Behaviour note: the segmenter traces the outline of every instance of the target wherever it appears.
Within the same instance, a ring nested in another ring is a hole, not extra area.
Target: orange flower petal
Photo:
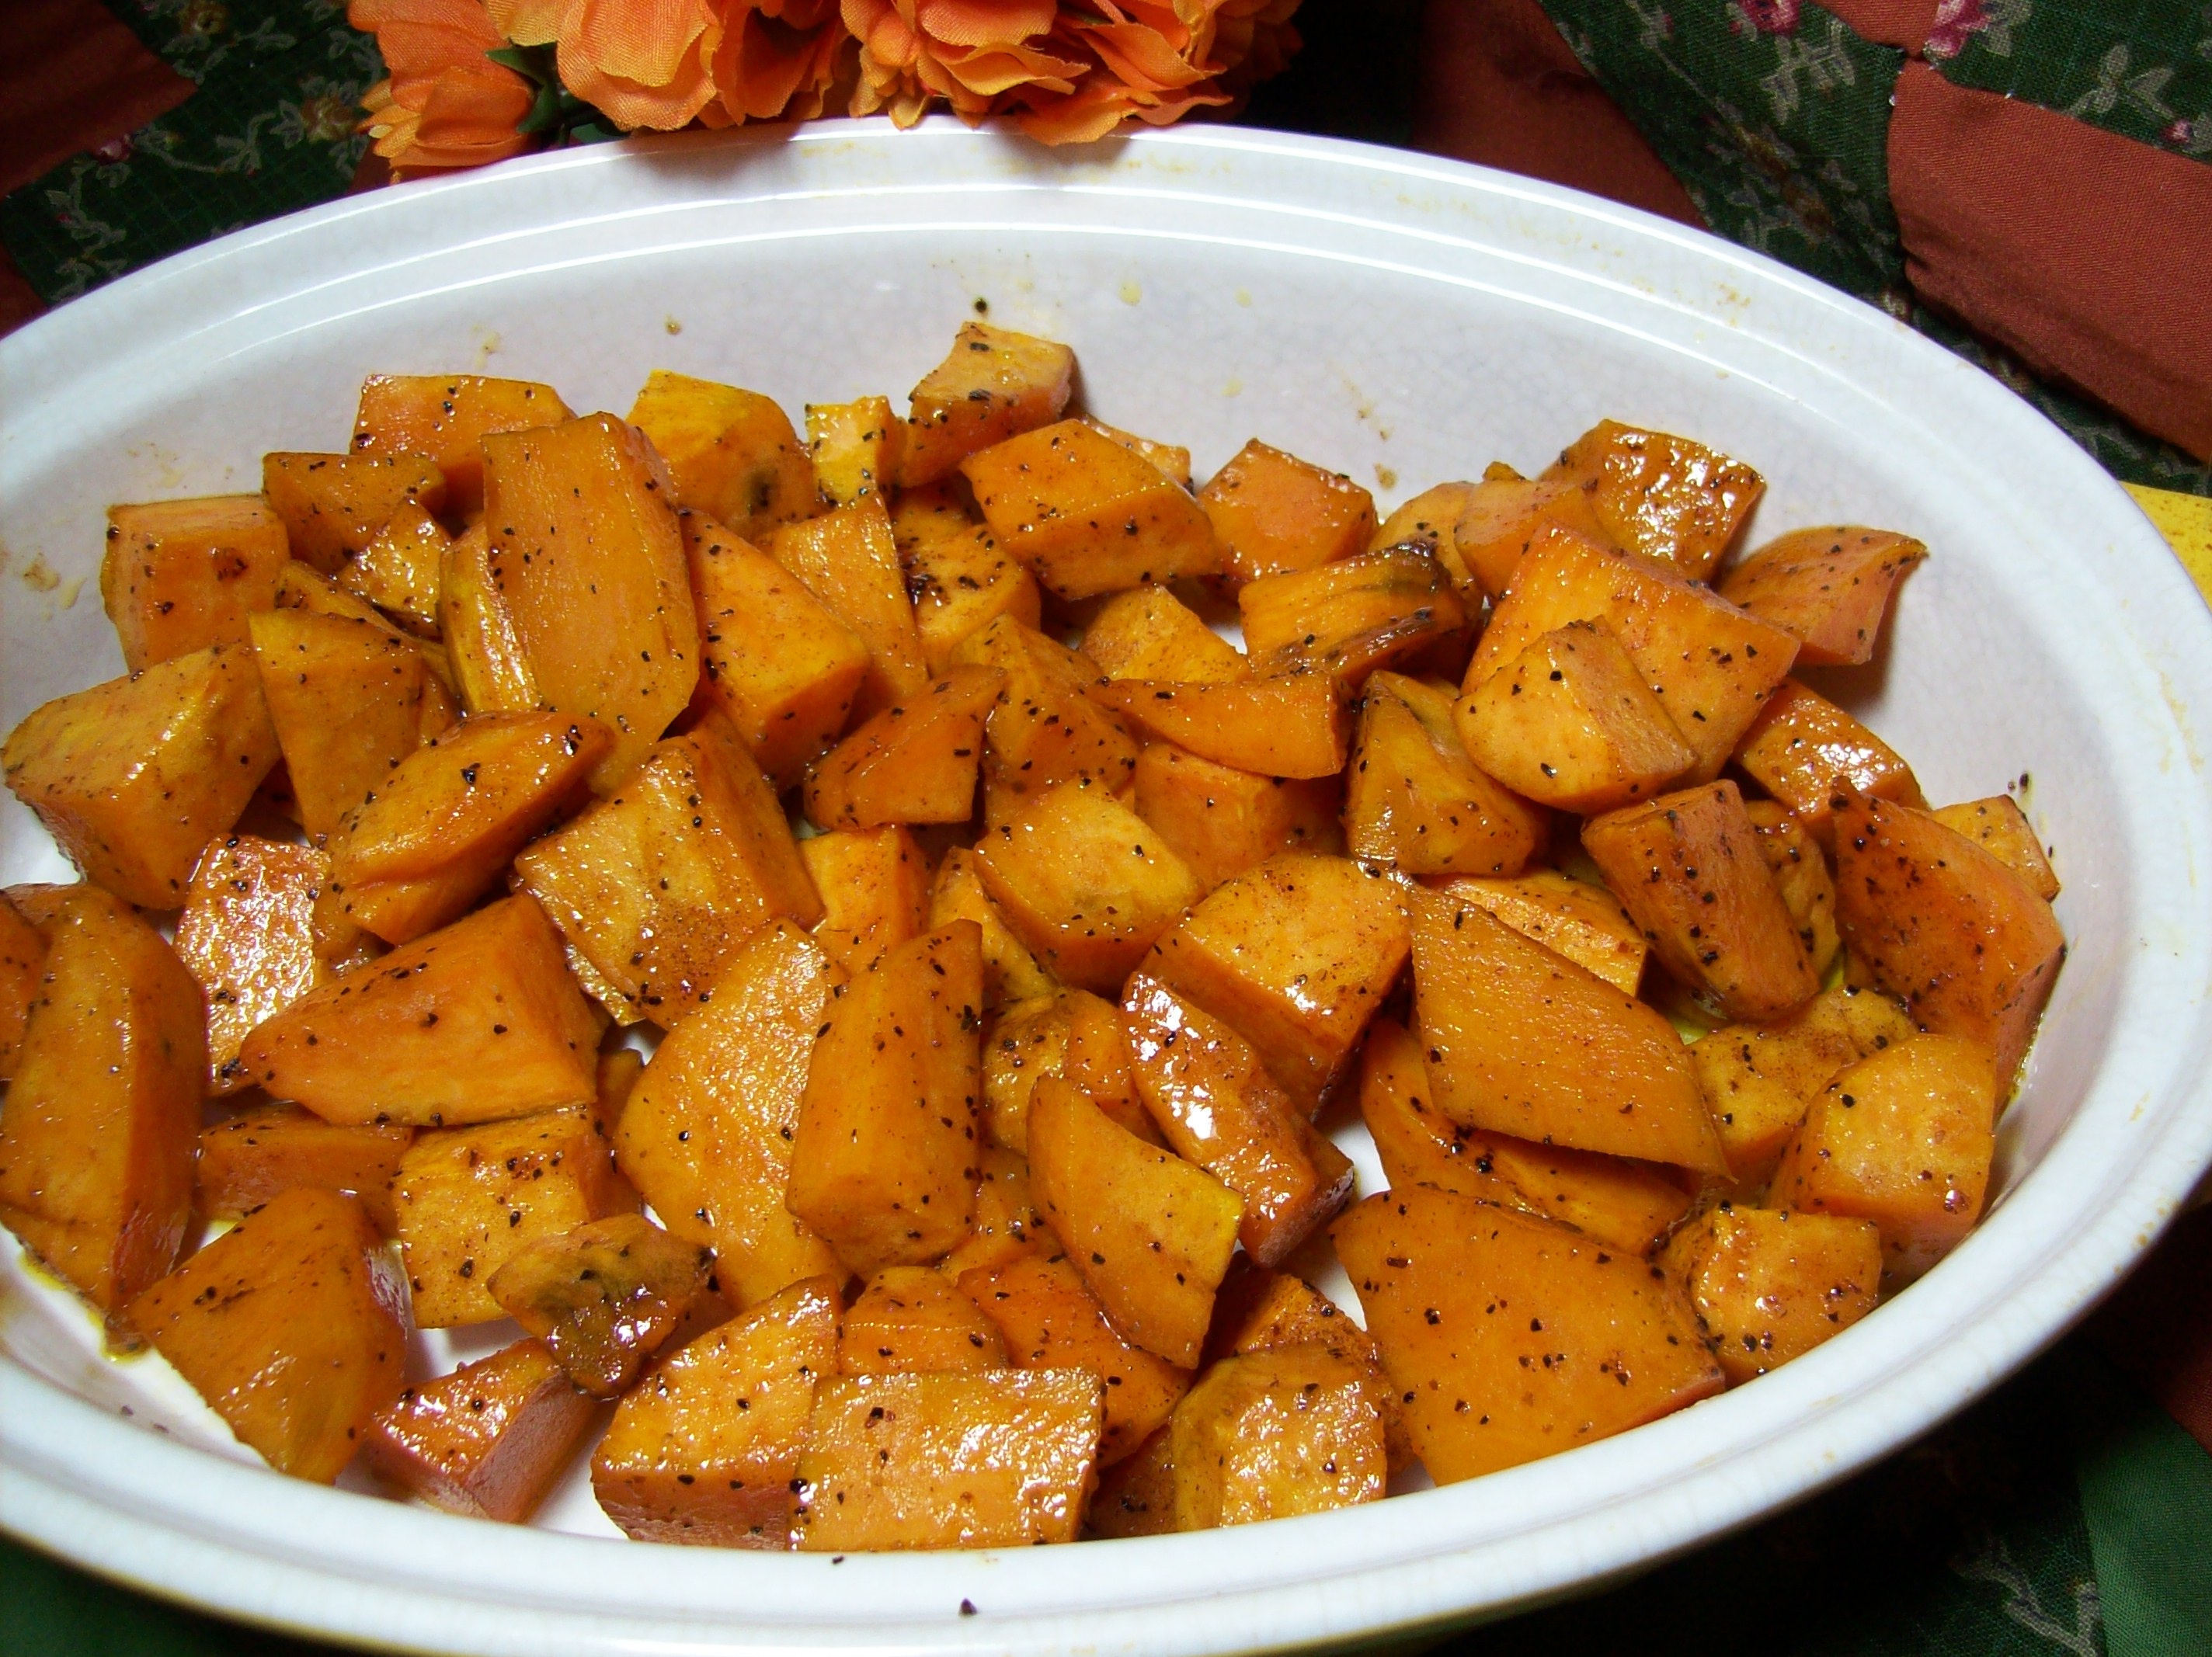
[[[686,124],[716,95],[711,65],[722,33],[720,21],[702,0],[575,0],[562,27],[558,53],[560,77],[571,92],[593,105],[622,129],[673,130]]]
[[[507,44],[478,0],[355,0],[347,15],[355,28],[375,34],[391,79],[399,88],[418,83],[426,96],[428,83],[444,69],[457,63],[481,61],[485,52]]]
[[[836,75],[836,56],[846,37],[833,9],[825,5],[811,9],[815,21],[806,27],[766,15],[766,9],[741,5],[726,28],[714,60],[713,72],[722,110],[733,119],[811,118],[820,112],[824,91]],[[794,4],[787,9],[797,16],[809,15],[809,9]]]
[[[916,0],[916,15],[920,32],[932,40],[949,46],[974,47],[1016,46],[1051,31],[1058,17],[1057,0]]]
[[[1103,64],[1132,87],[1153,92],[1186,88],[1206,77],[1203,70],[1184,61],[1158,32],[1140,23],[1126,22],[1103,25],[1075,25],[1075,30],[1097,52]]]
[[[520,46],[540,46],[556,42],[574,0],[484,0],[484,7],[495,28],[507,40]]]

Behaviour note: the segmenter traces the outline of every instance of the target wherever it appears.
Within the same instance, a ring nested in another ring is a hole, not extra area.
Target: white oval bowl
[[[767,391],[791,408],[912,385],[982,297],[994,322],[1070,341],[1093,413],[1193,449],[1202,475],[1253,434],[1374,483],[1386,503],[1501,457],[1528,470],[1604,415],[1686,432],[1751,462],[1770,483],[1753,538],[1814,522],[1875,522],[1929,542],[1875,666],[1817,676],[1911,758],[1932,798],[1972,798],[2016,784],[2057,861],[2070,953],[2001,1144],[1996,1207],[1982,1228],[1923,1283],[1783,1372],[1626,1435],[1470,1484],[1264,1527],[1059,1549],[835,1559],[611,1544],[579,1475],[533,1528],[502,1527],[281,1478],[257,1464],[158,1359],[102,1360],[89,1318],[9,1249],[0,1262],[0,1525],[94,1570],[238,1617],[383,1647],[478,1653],[714,1653],[759,1648],[1183,1654],[1341,1642],[1517,1607],[1643,1568],[1846,1475],[1965,1405],[2061,1332],[2139,1256],[2212,1156],[2212,808],[2195,732],[2212,712],[2212,621],[2167,549],[2121,491],[2075,446],[1996,382],[1878,313],[1743,249],[1566,190],[1398,152],[1238,130],[1194,127],[1062,154],[951,124],[823,123],[793,136],[744,133],[587,149],[362,197],[231,236],[111,285],[0,343],[0,729],[45,700],[121,671],[95,583],[108,503],[255,487],[265,449],[343,446],[362,374],[474,368],[553,381],[578,409],[624,409],[648,367],[670,367]],[[0,807],[0,880],[69,877],[44,831],[11,798]],[[1370,1147],[1349,1133],[1367,1191],[1382,1184]]]

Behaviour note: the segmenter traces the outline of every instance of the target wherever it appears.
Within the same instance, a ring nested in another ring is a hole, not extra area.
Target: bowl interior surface
[[[1163,134],[1067,159],[954,125],[904,136],[834,123],[794,143],[744,137],[603,148],[354,202],[232,239],[94,295],[0,346],[0,728],[47,699],[122,671],[96,587],[108,503],[258,488],[264,450],[343,447],[365,373],[471,370],[551,381],[574,409],[625,411],[647,369],[664,367],[768,391],[787,408],[906,391],[970,315],[1073,343],[1090,413],[1190,449],[1202,478],[1252,435],[1346,473],[1389,504],[1502,458],[1528,472],[1603,416],[1686,433],[1753,464],[1769,483],[1747,543],[1805,525],[1861,522],[1910,531],[1934,550],[1904,586],[1876,664],[1808,675],[1903,751],[1936,802],[2014,792],[2053,851],[2070,952],[2000,1145],[1996,1212],[1927,1281],[1788,1370],[1632,1435],[1471,1485],[1255,1531],[955,1560],[759,1558],[638,1547],[620,1555],[546,1531],[613,1536],[580,1472],[528,1532],[295,1486],[264,1472],[160,1360],[106,1361],[87,1317],[9,1250],[0,1269],[0,1451],[9,1458],[0,1519],[98,1567],[246,1614],[427,1648],[605,1649],[664,1639],[700,1650],[761,1642],[1209,1649],[1339,1636],[1518,1602],[1644,1563],[1841,1474],[1961,1405],[2051,1337],[2146,1244],[2207,1157],[2208,796],[2190,722],[2211,708],[2212,624],[2148,527],[2087,458],[2007,392],[1887,319],[1713,240],[1543,185],[1348,146],[1229,132]],[[0,803],[0,881],[70,878],[45,832],[12,798]],[[436,1367],[500,1343],[496,1330],[425,1345]],[[1339,1134],[1370,1192],[1384,1182],[1357,1121]]]

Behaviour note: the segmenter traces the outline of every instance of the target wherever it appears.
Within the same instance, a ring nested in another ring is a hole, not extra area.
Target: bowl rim
[[[1468,1529],[1476,1484],[1265,1528],[1127,1541],[1104,1548],[918,1556],[750,1556],[604,1541],[478,1523],[309,1485],[144,1432],[0,1356],[0,1528],[133,1586],[234,1616],[331,1638],[420,1650],[714,1651],[831,1645],[878,1649],[1189,1652],[1319,1644],[1409,1631],[1593,1587],[1708,1541],[1854,1472],[1954,1413],[2058,1337],[2118,1280],[2176,1213],[2212,1152],[2212,940],[2198,939],[2177,962],[2196,976],[2174,993],[2144,964],[2134,981],[2187,1013],[2130,1128],[2076,1119],[1956,1256],[1882,1314],[1753,1387],[1607,1441],[1478,1482],[1486,1504],[1553,1514],[1519,1531]],[[2069,440],[1990,377],[1856,299],[1710,234],[1549,184],[1405,151],[1243,128],[1188,127],[1136,134],[1073,157],[936,117],[906,135],[866,120],[644,139],[520,159],[470,174],[350,197],[224,237],[124,277],[0,340],[0,389],[118,355],[126,324],[143,312],[182,330],[235,318],[240,300],[300,294],[276,274],[289,244],[307,255],[344,226],[430,224],[465,203],[494,216],[532,180],[732,144],[939,146],[953,176],[972,184],[1010,155],[1032,185],[1080,187],[1081,166],[1103,154],[1281,161],[1547,208],[1638,243],[1682,248],[1855,339],[1881,329],[1906,381],[1886,389],[2028,491],[2107,537],[2084,556],[2131,583],[2123,632],[2142,643],[2185,750],[2191,715],[2212,711],[2212,616],[2132,501]],[[2193,868],[2212,867],[2212,798],[2191,750],[2192,790],[2171,829]],[[1962,1266],[2024,1238],[2034,1245],[2011,1258],[2005,1294],[1969,1294]],[[1904,1363],[1871,1368],[1876,1334],[1913,1352]],[[615,1560],[630,1586],[613,1602],[594,1563]],[[2072,1140],[2081,1166],[2069,1191],[2051,1158]],[[1719,1451],[1698,1448],[1722,1409],[1732,1429]],[[265,294],[226,283],[240,272],[261,275]]]

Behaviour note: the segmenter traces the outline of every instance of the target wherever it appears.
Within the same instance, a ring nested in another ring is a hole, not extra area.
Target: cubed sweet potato
[[[702,694],[725,710],[763,771],[781,786],[796,780],[801,767],[832,746],[844,725],[870,665],[869,646],[782,564],[696,510],[679,514],[685,541],[691,586],[702,630]]]
[[[540,1235],[492,1272],[487,1286],[494,1302],[532,1335],[545,1339],[555,1360],[578,1387],[597,1398],[613,1399],[629,1388],[645,1363],[675,1331],[706,1285],[713,1252],[698,1244],[681,1240],[633,1211],[587,1222],[565,1232]]]
[[[461,1125],[592,1102],[599,1023],[567,968],[558,935],[534,901],[526,895],[501,901],[381,957],[373,968],[325,983],[254,1028],[240,1054],[246,1074],[275,1097],[296,1101],[334,1124]]]
[[[251,649],[216,646],[47,702],[15,726],[0,753],[9,788],[29,807],[85,877],[130,902],[158,911],[181,906],[192,871],[209,842],[229,832],[280,755]]]
[[[1464,564],[1458,559],[1455,533],[1458,519],[1477,484],[1464,481],[1448,481],[1423,490],[1386,514],[1371,536],[1366,550],[1377,551],[1397,546],[1419,547],[1452,571],[1456,586],[1468,586]]]
[[[1076,359],[1071,349],[1057,343],[972,321],[961,326],[947,358],[915,386],[902,442],[898,482],[905,489],[931,483],[953,471],[968,455],[1059,419],[1071,392]]]
[[[1151,946],[1200,895],[1198,882],[1188,867],[1145,822],[1097,787],[1067,782],[1045,793],[1016,819],[989,834],[979,849],[978,872],[1018,934],[1061,980],[1110,995]]]
[[[258,613],[250,620],[253,650],[264,701],[278,737],[302,825],[319,843],[335,833],[345,814],[363,803],[420,744],[425,666],[420,652],[398,636],[343,618],[289,608]]]
[[[1873,1309],[1881,1275],[1881,1235],[1874,1223],[1832,1215],[1748,1208],[1724,1204],[1701,1215],[1670,1239],[1661,1257],[1662,1266],[1683,1285],[1706,1342],[1732,1385],[1746,1381],[1809,1350]]]
[[[848,506],[867,495],[887,493],[897,484],[901,470],[905,427],[886,397],[871,396],[837,404],[805,406],[807,446],[817,494],[834,507]]]
[[[1298,851],[1334,855],[1344,850],[1344,835],[1338,823],[1343,792],[1336,778],[1289,780],[1259,775],[1197,756],[1168,742],[1153,742],[1139,753],[1132,802],[1137,813],[1188,866],[1204,890],[1210,890],[1279,853]]]
[[[130,1306],[130,1320],[246,1444],[279,1472],[314,1482],[331,1484],[349,1464],[377,1413],[396,1401],[403,1387],[407,1343],[406,1296],[379,1236],[356,1199],[333,1192],[301,1187],[282,1193],[138,1296]]]
[[[540,703],[550,710],[599,719],[617,731],[616,745],[594,771],[594,786],[605,792],[625,775],[690,702],[700,673],[701,639],[682,535],[664,471],[648,443],[633,428],[602,413],[538,430],[495,434],[483,440],[488,567],[507,604]]]
[[[195,1168],[198,1211],[212,1219],[236,1218],[265,1204],[283,1191],[302,1187],[349,1192],[358,1197],[381,1233],[394,1235],[397,1223],[388,1187],[414,1136],[413,1128],[398,1125],[336,1126],[295,1106],[277,1105],[258,1108],[218,1122],[199,1132]]]
[[[955,1282],[970,1271],[992,1272],[1016,1259],[1057,1253],[1057,1243],[1036,1211],[1030,1193],[1026,1160],[1018,1153],[997,1146],[984,1146],[980,1152],[975,1216],[969,1233],[937,1268]]]
[[[1103,1407],[1099,1377],[1084,1369],[869,1375],[833,1381],[823,1386],[797,1480],[802,1490],[796,1542],[801,1550],[830,1552],[1019,1546],[1076,1539],[1097,1464]]]
[[[592,1489],[603,1510],[628,1534],[640,1540],[782,1551],[790,1547],[796,1502],[793,1487],[822,1385],[837,1374],[838,1284],[825,1277],[800,1280],[742,1315],[702,1335],[662,1361],[624,1399],[592,1460]]]
[[[1216,473],[1197,497],[1225,553],[1224,574],[1231,585],[1239,586],[1259,579],[1304,570],[1364,554],[1376,524],[1375,505],[1368,490],[1350,480],[1254,439]]]
[[[928,676],[911,600],[882,497],[872,495],[821,516],[782,526],[771,536],[765,548],[776,561],[798,578],[815,598],[866,645],[870,662],[854,698],[854,716],[865,719],[928,684]]]
[[[1544,480],[1577,483],[1587,492],[1593,513],[1613,543],[1630,551],[1672,564],[1692,580],[1709,580],[1763,496],[1765,483],[1755,470],[1688,439],[1606,420],[1576,440],[1543,475]]]
[[[1536,541],[1555,528],[1565,530],[1603,547],[1613,544],[1593,512],[1589,493],[1576,480],[1530,480],[1504,468],[1504,475],[1486,476],[1469,487],[1449,526],[1449,543],[1466,574],[1462,583],[1495,600],[1511,585],[1515,568]],[[1439,561],[1449,561],[1440,544]]]
[[[283,610],[296,610],[358,622],[383,635],[422,650],[426,665],[434,659],[441,648],[434,641],[416,639],[404,632],[372,604],[302,561],[295,559],[285,565],[278,575],[274,608]]]
[[[1434,883],[1451,901],[1475,904],[1512,929],[1559,954],[1632,996],[1638,991],[1649,948],[1642,933],[1613,895],[1603,886],[1546,869],[1510,879],[1465,877]]]
[[[764,927],[724,962],[710,997],[676,1022],[631,1095],[617,1131],[617,1166],[676,1235],[715,1249],[717,1279],[736,1303],[748,1306],[805,1278],[843,1272],[826,1243],[785,1206],[793,1146],[813,1041],[845,976],[811,939],[786,921]]]
[[[1319,1346],[1357,1369],[1382,1423],[1387,1463],[1393,1472],[1411,1464],[1415,1458],[1402,1423],[1402,1408],[1370,1336],[1343,1310],[1300,1278],[1253,1266],[1248,1255],[1234,1261],[1216,1300],[1214,1319],[1206,1340],[1206,1360],[1209,1364],[1225,1357],[1293,1346]]]
[[[1721,595],[1749,612],[1784,628],[1801,640],[1799,662],[1817,665],[1863,664],[1872,659],[1887,605],[1898,580],[1928,556],[1924,543],[1896,532],[1852,526],[1801,529],[1769,542],[1735,568],[1720,586]]]
[[[1390,1375],[1404,1398],[1407,1423],[1425,1467],[1439,1484],[1455,1483],[1595,1441],[1647,1423],[1721,1390],[1723,1375],[1699,1340],[1677,1287],[1653,1278],[1645,1263],[1558,1225],[1441,1190],[1416,1187],[1370,1197],[1339,1220],[1332,1234]]]
[[[1304,779],[1332,776],[1344,769],[1352,725],[1341,688],[1333,675],[1317,672],[1229,683],[1197,683],[1121,679],[1092,686],[1093,699],[1121,713],[1151,737],[1171,742],[1205,759],[1267,777]]]
[[[530,1338],[403,1392],[394,1403],[378,1413],[364,1437],[363,1462],[374,1475],[446,1511],[508,1523],[526,1521],[564,1471],[592,1420],[592,1401],[572,1385],[543,1341]]]
[[[1732,1020],[1766,1023],[1784,1017],[1818,993],[1820,983],[1794,920],[1782,897],[1735,782],[1724,779],[1593,818],[1583,829],[1583,844],[1662,961],[1677,979],[1704,990]]]
[[[985,725],[1001,698],[1006,677],[994,667],[953,666],[945,677],[898,701],[868,719],[807,769],[802,798],[809,820],[823,828],[858,829],[896,823],[963,823],[973,816],[985,743]]]
[[[938,930],[956,920],[969,920],[979,926],[982,937],[985,1002],[988,1008],[1054,992],[1060,983],[1016,932],[983,883],[978,856],[968,848],[955,847],[946,851],[932,886],[927,925]]]
[[[1174,1481],[1170,1432],[1164,1428],[1152,1435],[1137,1452],[1103,1469],[1086,1513],[1086,1536],[1110,1539],[1168,1534],[1174,1530]]]
[[[284,525],[258,495],[229,495],[111,507],[100,590],[130,671],[213,646],[245,644],[248,615],[274,607],[278,577],[290,556]]]
[[[558,424],[572,418],[570,410],[550,385],[477,375],[374,375],[363,381],[352,441],[355,456],[426,456],[439,466],[447,488],[444,511],[465,519],[484,504],[486,462],[481,442],[487,435]]]
[[[415,500],[403,501],[363,550],[343,566],[337,577],[342,587],[374,605],[413,634],[433,636],[438,632],[441,571],[453,539],[429,510]]]
[[[1028,1151],[1028,1114],[1034,1087],[1047,1077],[1064,1078],[1085,1092],[1109,1118],[1142,1140],[1158,1144],[1157,1132],[1137,1093],[1119,1013],[1112,1005],[1085,991],[1064,989],[1007,1006],[986,1030],[982,1045],[982,1084],[986,1131],[994,1142],[1021,1154]]]
[[[429,453],[384,446],[355,453],[270,452],[263,459],[263,499],[282,529],[289,556],[332,576],[367,549],[398,509],[410,502],[434,514],[449,509],[464,513],[469,504],[452,498],[444,470]],[[473,439],[468,444],[468,464],[481,481]]]
[[[13,1077],[26,1022],[44,973],[48,945],[41,933],[4,894],[0,894],[0,1083]]]
[[[682,504],[704,512],[745,540],[757,541],[780,525],[811,516],[817,508],[815,469],[781,408],[760,393],[664,370],[651,371],[628,415],[629,422],[643,432],[672,473]]]
[[[1835,891],[1826,854],[1800,819],[1777,801],[1748,799],[1744,804],[1771,874],[1797,930],[1816,977],[1824,978],[1842,948],[1834,918]]]
[[[889,952],[829,1005],[811,1055],[795,1132],[786,1204],[856,1271],[937,1261],[967,1235],[974,1212],[980,1095],[979,1036],[982,1013],[981,928],[959,920]]]
[[[958,1286],[1000,1331],[1013,1364],[1027,1370],[1080,1369],[1092,1372],[1105,1382],[1105,1405],[1097,1465],[1105,1467],[1134,1453],[1150,1435],[1165,1424],[1192,1379],[1191,1374],[1129,1343],[1111,1326],[1102,1306],[1069,1260],[1036,1248],[996,1266],[963,1272]]]
[[[931,872],[927,855],[902,826],[865,829],[842,829],[799,841],[799,856],[823,902],[824,913],[812,935],[830,958],[848,972],[862,971],[888,950],[918,936],[928,927]]]
[[[1085,658],[1012,617],[1002,617],[971,636],[953,652],[956,661],[998,671],[1005,677],[985,732],[993,764],[987,819],[1002,822],[1030,800],[1062,782],[1089,780],[1115,793],[1127,786],[1139,749],[1120,719],[1086,695],[1097,671]]]
[[[1842,788],[1918,808],[1925,802],[1908,764],[1879,737],[1849,713],[1793,679],[1778,688],[1741,738],[1733,758],[1745,774],[1791,811],[1821,844],[1833,849],[1832,810],[1835,798]]]
[[[540,704],[538,690],[510,608],[492,573],[488,532],[480,522],[453,540],[441,556],[439,578],[438,630],[447,649],[461,706],[469,713],[535,711]]]
[[[1416,1033],[1426,1054],[1437,1108],[1455,1124],[1548,1144],[1676,1165],[1717,1175],[1728,1171],[1721,1144],[1678,1035],[1662,1014],[1494,918],[1480,906],[1440,894],[1410,892]]]
[[[240,1048],[253,1028],[331,976],[314,945],[313,910],[329,875],[328,859],[313,848],[234,834],[210,845],[193,876],[174,933],[175,951],[198,983],[206,1001],[207,1089],[216,1096],[234,1092],[251,1080],[239,1059]]]
[[[1366,1372],[1320,1344],[1279,1346],[1216,1363],[1178,1405],[1170,1429],[1175,1530],[1188,1532],[1346,1508],[1382,1498],[1387,1474],[1383,1426]]]
[[[1083,415],[1081,422],[1152,463],[1187,491],[1193,487],[1191,457],[1188,448],[1151,440]]]
[[[1187,577],[1212,574],[1223,567],[1223,549],[1199,504],[1155,465],[1079,420],[1066,420],[1017,435],[968,456],[959,465],[997,542],[1025,563],[1045,587],[1064,599],[1077,599]]]
[[[1838,930],[1850,950],[1869,964],[1881,985],[1904,996],[1915,1019],[1928,1029],[1981,1041],[1994,1049],[2000,1098],[2008,1094],[2065,952],[2065,941],[2048,904],[2011,868],[1965,835],[1907,806],[1846,790],[1835,815]]]
[[[171,1269],[183,1241],[192,1196],[192,1155],[207,1069],[201,991],[166,941],[125,904],[96,887],[79,887],[62,900],[45,937],[48,948],[37,998],[31,1005],[0,1120],[0,1223],[108,1320],[112,1339],[129,1338],[126,1309],[137,1295]]]
[[[1881,1229],[1885,1277],[1906,1283],[1925,1272],[1966,1235],[1981,1216],[1992,1159],[1998,1078],[1987,1043],[1964,1036],[1930,1035],[1895,1044],[1840,1071],[1814,1098],[1801,1126],[1784,1151],[1770,1197],[1778,1206],[1873,1221]]]
[[[875,1274],[840,1320],[839,1363],[842,1375],[991,1370],[1010,1367],[1004,1341],[998,1330],[945,1273],[927,1266],[890,1266]]]
[[[1251,670],[1246,657],[1164,586],[1144,586],[1115,595],[1101,606],[1083,634],[1083,653],[1105,677],[1197,683],[1231,682],[1249,677]]]
[[[932,672],[941,675],[955,659],[954,652],[960,643],[1004,615],[1030,628],[1039,626],[1042,599],[1035,577],[981,526],[970,526],[951,535],[931,538],[904,554],[922,652]]]
[[[2062,887],[2033,827],[2016,802],[2007,794],[1938,808],[1931,813],[1936,821],[1969,838],[2018,874],[2036,895],[2047,902],[2055,901]]]
[[[1473,764],[1454,727],[1451,700],[1435,687],[1398,674],[1379,671],[1367,681],[1347,769],[1344,814],[1346,840],[1353,855],[1413,874],[1516,875],[1548,837],[1549,816]]]
[[[1330,673],[1348,684],[1359,685],[1375,669],[1395,665],[1462,628],[1467,616],[1447,574],[1431,556],[1416,551],[1390,549],[1249,581],[1237,596],[1253,671],[1265,677],[1310,671]]]
[[[1269,1073],[1255,1047],[1227,1026],[1140,973],[1132,975],[1122,1007],[1132,1065],[1141,1096],[1169,1144],[1179,1156],[1208,1171],[1245,1200],[1238,1235],[1247,1253],[1262,1266],[1274,1266],[1342,1205],[1352,1192],[1353,1169],[1345,1156],[1311,1127],[1303,1112]]]

